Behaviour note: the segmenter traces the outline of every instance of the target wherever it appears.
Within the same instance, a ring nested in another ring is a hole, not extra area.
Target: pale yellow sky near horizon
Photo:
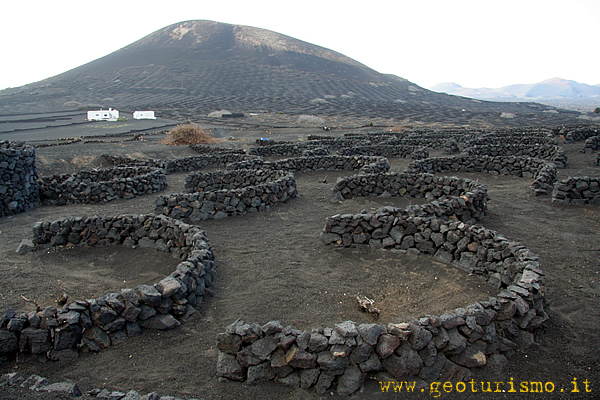
[[[0,89],[19,86],[48,78],[104,56],[168,25],[186,20],[204,19],[227,23],[247,25],[274,31],[342,53],[380,72],[394,74],[427,88],[442,82],[455,82],[465,87],[498,87],[520,83],[533,83],[557,77],[594,85],[600,84],[598,69],[600,58],[597,48],[598,32],[600,25],[600,0],[555,0],[501,1],[459,0],[451,2],[443,0],[415,1],[397,0],[356,3],[306,0],[297,2],[231,0],[227,2],[174,0],[167,3],[155,0],[114,3],[106,2],[95,3],[72,0],[57,0],[53,2],[34,0],[4,4],[0,20],[0,51],[3,61],[0,65]]]

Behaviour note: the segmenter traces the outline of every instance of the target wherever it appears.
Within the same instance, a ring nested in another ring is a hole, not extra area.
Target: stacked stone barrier
[[[490,134],[483,136],[468,140],[464,142],[464,147],[487,146],[499,146],[516,145],[532,147],[542,145],[557,145],[557,139],[552,136],[533,136],[518,134],[507,135],[495,134]]]
[[[552,204],[557,205],[557,204],[580,205],[589,204],[600,205],[600,177],[569,177],[559,181],[554,185],[554,189],[552,192]]]
[[[279,141],[268,139],[262,138],[260,139],[256,139],[255,144],[259,146],[269,146],[285,144],[293,144],[293,142],[289,141]]]
[[[86,171],[81,171],[76,174],[61,174],[42,178],[40,193],[41,203],[48,205],[61,205],[81,203],[97,203],[101,204],[119,199],[130,199],[138,196],[162,191],[168,184],[163,169],[140,166],[132,166],[130,167],[118,167]]]
[[[69,360],[77,357],[78,351],[98,352],[110,346],[121,343],[129,337],[141,334],[143,328],[165,330],[178,327],[202,302],[216,275],[214,256],[204,231],[197,227],[160,215],[143,214],[108,217],[70,217],[50,222],[38,222],[33,229],[33,242],[37,250],[67,246],[92,246],[115,245],[146,248],[169,253],[181,261],[171,274],[153,285],[140,285],[135,288],[127,288],[91,299],[73,301],[59,308],[49,306],[42,310],[22,314],[9,309],[0,320],[0,335],[3,344],[0,358],[11,359],[17,356],[23,361],[29,357],[38,359]]]
[[[438,316],[428,316],[403,322],[357,324],[351,320],[308,331],[285,327],[278,321],[270,321],[263,325],[237,320],[218,336],[217,345],[219,352],[217,375],[231,380],[245,381],[249,384],[273,380],[295,387],[313,388],[320,394],[335,391],[340,395],[350,395],[360,389],[367,378],[384,371],[397,381],[418,378],[427,381],[468,380],[475,369],[505,365],[519,347],[525,349],[534,342],[534,333],[548,318],[543,306],[544,275],[539,267],[538,256],[518,243],[509,241],[493,231],[480,227],[433,218],[410,217],[402,218],[383,213],[375,219],[373,214],[357,214],[360,224],[390,225],[389,239],[395,248],[432,255],[445,262],[455,263],[467,273],[474,273],[501,290],[496,296]],[[415,238],[412,245],[403,245],[405,236]]]
[[[443,148],[444,154],[450,155],[453,154],[460,153],[461,151],[458,142],[455,140],[451,139],[449,140],[448,140],[444,143]]]
[[[188,146],[196,152],[200,154],[221,154],[225,153],[240,154],[246,154],[246,151],[243,149],[234,149],[224,148],[206,145],[200,144],[193,144]]]
[[[381,140],[378,144],[381,146],[410,146],[416,148],[423,147],[433,149],[443,149],[448,139],[444,138],[434,138],[422,137],[416,138],[408,137],[399,139],[395,138],[393,139]]]
[[[144,166],[163,169],[167,175],[179,172],[186,172],[209,168],[226,168],[228,164],[248,160],[255,160],[261,158],[244,154],[230,153],[212,153],[197,156],[193,156],[175,159],[164,159],[166,160],[156,159],[142,160],[116,156],[104,155],[102,157],[116,166],[126,165],[127,166]]]
[[[454,218],[464,222],[473,223],[482,220],[487,213],[487,188],[476,181],[462,178],[410,173],[389,173],[385,174],[375,174],[355,175],[338,180],[333,190],[333,200],[342,201],[355,197],[379,196],[386,197],[400,196],[404,197],[425,198],[436,201],[435,203],[415,206],[411,206],[405,209],[394,209],[394,212],[423,217],[434,215],[438,217]],[[362,243],[369,243],[374,236],[376,242],[381,234],[377,229],[381,226],[370,229],[365,226],[352,234],[345,231],[333,232],[329,235],[330,240],[351,243],[353,234],[360,234],[360,238],[364,239]],[[388,207],[388,211],[394,208]]]
[[[481,145],[464,148],[463,153],[468,156],[489,156],[493,157],[502,156],[513,156],[537,158],[547,160],[552,162],[559,168],[565,168],[567,164],[567,157],[566,152],[562,147],[554,145],[520,145],[507,144],[503,145]]]
[[[279,204],[284,203],[297,196],[296,183],[293,174],[278,170],[248,170],[241,169],[225,172],[218,172],[206,174],[200,173],[193,174],[186,179],[186,187],[194,193],[174,193],[158,196],[155,201],[156,207],[155,212],[164,214],[170,217],[192,222],[197,222],[209,219],[219,219],[254,212],[265,211]]]
[[[560,131],[564,136],[566,142],[568,143],[585,140],[591,137],[600,135],[600,126],[596,125],[582,125],[584,126],[566,127]]]
[[[254,160],[250,160],[229,164],[227,168],[232,170],[239,169],[268,169],[281,170],[293,172],[299,172],[345,170],[359,170],[360,173],[384,173],[390,170],[390,165],[386,157],[370,156],[351,156],[331,155],[329,156],[310,156],[291,158],[270,162],[259,159]]]
[[[143,160],[120,156],[115,156],[107,154],[102,154],[101,157],[102,158],[111,164],[116,167],[131,166],[147,166],[149,161]]]
[[[312,142],[307,142],[300,144],[296,143],[274,144],[276,145],[263,146],[256,148],[249,148],[249,154],[252,155],[264,157],[278,157],[282,156],[293,157],[303,156],[306,151],[322,147],[316,143]]]
[[[594,151],[600,150],[600,136],[593,136],[586,139],[584,147],[581,152],[584,153],[590,153]]]
[[[0,141],[0,217],[21,213],[33,209],[39,205],[39,192],[40,186],[36,164],[36,158],[35,149],[31,146],[21,143],[5,141]]]
[[[329,149],[322,147],[316,147],[318,148],[304,150],[302,154],[302,156],[307,157],[324,156],[328,156],[331,154],[329,150]]]
[[[399,146],[377,145],[364,145],[366,146],[347,147],[339,150],[337,154],[344,156],[362,155],[365,156],[380,156],[388,158],[410,158],[417,149],[412,146]]]
[[[339,150],[348,147],[354,147],[364,145],[369,145],[374,144],[366,138],[360,137],[354,138],[343,137],[339,138],[324,139],[314,140],[309,140],[308,143],[315,147],[323,147],[327,148],[331,150]]]
[[[495,157],[487,156],[469,157],[471,156],[456,156],[452,157],[443,157],[431,158],[420,160],[412,160],[407,168],[407,172],[428,173],[443,173],[451,171],[462,172],[486,173],[504,175],[510,175],[534,179],[532,186],[532,193],[535,195],[543,195],[551,193],[557,176],[555,164],[545,160],[528,157],[506,156],[499,156]]]

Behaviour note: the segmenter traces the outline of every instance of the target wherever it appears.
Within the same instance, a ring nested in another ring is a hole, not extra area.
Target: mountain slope
[[[46,80],[14,89],[0,91],[0,114],[62,109],[79,105],[113,107],[128,111],[144,108],[158,110],[163,116],[190,117],[225,108],[235,112],[255,112],[266,111],[274,113],[335,115],[394,118],[430,122],[451,120],[458,123],[467,123],[470,119],[497,120],[503,111],[538,117],[549,117],[542,113],[550,107],[534,104],[490,103],[431,92],[397,76],[382,74],[337,52],[264,29],[199,20],[182,22],[164,28],[104,57]]]

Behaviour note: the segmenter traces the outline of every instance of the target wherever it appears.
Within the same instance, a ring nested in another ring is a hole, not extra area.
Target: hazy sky
[[[382,73],[392,73],[427,88],[441,82],[455,82],[467,87],[499,87],[516,83],[533,83],[555,77],[560,77],[590,84],[600,84],[600,0],[476,0],[472,1],[428,0],[341,1],[333,0],[271,1],[203,0],[137,1],[31,0],[3,2],[0,17],[0,88],[14,87],[48,78],[106,55],[168,25],[186,20],[203,19],[268,29],[342,53]]]

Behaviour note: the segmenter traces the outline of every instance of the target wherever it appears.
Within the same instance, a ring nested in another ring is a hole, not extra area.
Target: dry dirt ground
[[[53,382],[73,380],[83,392],[94,388],[145,393],[153,391],[182,398],[227,399],[310,399],[336,397],[270,383],[248,386],[244,383],[223,381],[216,378],[216,335],[236,319],[263,324],[274,319],[304,330],[348,320],[362,322],[402,322],[428,314],[437,315],[487,298],[498,292],[452,266],[445,265],[425,256],[410,256],[384,250],[329,248],[320,244],[319,235],[327,216],[387,205],[400,207],[425,201],[421,199],[357,198],[339,204],[329,202],[335,178],[349,174],[345,172],[296,173],[299,197],[267,212],[202,223],[217,257],[218,273],[213,296],[206,299],[197,313],[176,330],[164,332],[151,331],[97,354],[82,354],[77,362],[16,363],[0,369],[0,373],[40,374]],[[539,255],[546,275],[549,322],[536,338],[537,343],[525,353],[517,352],[501,375],[476,374],[475,379],[508,382],[512,377],[518,389],[519,382],[553,382],[556,393],[539,395],[512,393],[461,394],[459,398],[600,398],[600,210],[599,206],[552,207],[548,197],[531,197],[528,179],[505,176],[458,174],[481,182],[489,188],[489,214],[482,224],[524,244]],[[36,301],[43,306],[52,304],[65,290],[72,299],[95,297],[117,289],[155,282],[176,268],[177,260],[151,250],[114,247],[89,249],[85,248],[18,254],[14,252],[22,238],[30,238],[34,222],[68,216],[105,215],[154,212],[154,195],[100,205],[44,206],[26,213],[0,219],[0,311],[11,307],[19,311],[31,311],[36,306],[22,297]],[[143,142],[115,143],[83,143],[38,149],[38,166],[43,175],[104,166],[100,154],[126,155],[137,158],[168,158],[195,155],[188,147],[163,147],[155,137]],[[560,177],[600,174],[600,168],[593,166],[594,154],[581,154],[582,143],[564,145],[569,155],[569,167],[560,171]],[[382,393],[377,380],[370,380],[355,398],[376,399],[433,397],[431,393]],[[382,310],[379,320],[359,310],[354,297],[361,294],[373,298]],[[0,387],[0,399],[39,398],[26,390]],[[238,141],[225,144],[236,147],[248,146],[264,132],[237,132]],[[274,131],[275,139],[300,138],[314,131]],[[168,175],[169,192],[181,190],[185,174]],[[571,393],[573,377],[580,383],[587,379],[592,393]],[[401,172],[409,161],[392,158],[392,170]],[[441,398],[457,398],[454,394],[441,393]]]

